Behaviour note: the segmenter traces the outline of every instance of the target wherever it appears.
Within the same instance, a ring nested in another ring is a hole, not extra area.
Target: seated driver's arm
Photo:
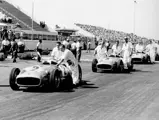
[[[97,52],[96,48],[94,51],[94,56],[96,56]]]

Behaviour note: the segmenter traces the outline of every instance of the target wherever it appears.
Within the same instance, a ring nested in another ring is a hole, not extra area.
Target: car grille
[[[97,66],[97,68],[107,70],[109,70],[113,67],[111,65],[101,64]]]
[[[140,58],[133,58],[133,60],[132,58],[133,62],[142,62],[142,59]]]
[[[17,84],[27,86],[36,86],[40,84],[40,79],[36,78],[28,77],[24,78],[18,78],[17,80]]]

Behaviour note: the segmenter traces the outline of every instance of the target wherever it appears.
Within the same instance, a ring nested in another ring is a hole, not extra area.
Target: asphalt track
[[[78,88],[71,91],[52,92],[42,89],[25,89],[23,88],[19,91],[12,91],[9,86],[9,80],[8,82],[9,75],[11,68],[16,67],[21,68],[37,64],[37,61],[20,61],[19,59],[17,63],[12,63],[10,59],[5,60],[7,61],[0,62],[0,120],[159,120],[159,80],[158,78],[159,74],[159,64],[157,63],[153,65],[145,65],[139,64],[134,66],[135,70],[130,73],[122,73],[118,74],[110,73],[93,73],[91,70],[91,62],[81,62],[83,73],[83,79],[85,82],[85,84]]]

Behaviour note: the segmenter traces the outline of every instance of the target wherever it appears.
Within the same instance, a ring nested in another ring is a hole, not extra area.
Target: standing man
[[[79,84],[80,80],[79,82],[79,76],[78,63],[72,52],[70,50],[66,49],[64,45],[62,44],[60,47],[60,49],[63,53],[61,57],[61,59],[58,63],[57,66],[59,66],[62,62],[66,63],[67,66],[72,72],[73,83],[75,86]]]
[[[41,62],[42,49],[42,41],[40,37],[38,44],[37,42],[37,44],[36,48],[37,52],[37,61],[40,62]]]
[[[75,57],[76,59],[76,40],[74,39],[72,44],[71,45],[71,50]]]
[[[131,60],[131,56],[133,52],[133,48],[132,43],[128,42],[128,38],[125,38],[125,41],[122,47],[123,57],[123,61],[125,68],[129,67],[127,65],[128,62],[129,64]]]
[[[142,41],[139,41],[137,45],[135,47],[135,52],[138,53],[143,53],[144,51],[144,46]]]
[[[87,54],[89,52],[90,54],[91,45],[91,41],[90,38],[87,42]]]
[[[11,49],[10,50],[12,54],[13,62],[13,63],[16,62],[17,55],[18,49],[18,45],[16,41],[15,40],[15,36],[14,34],[11,42]]]
[[[2,50],[4,54],[5,58],[7,58],[9,50],[10,50],[10,43],[8,39],[8,34],[6,32],[3,37],[4,39],[2,42]]]
[[[76,44],[76,50],[77,56],[76,56],[79,63],[81,58],[82,47],[80,38],[78,38],[78,40]]]
[[[153,65],[155,63],[156,51],[156,47],[152,42],[152,40],[150,40],[148,45],[146,47],[146,51],[149,56],[150,56],[150,60]]]

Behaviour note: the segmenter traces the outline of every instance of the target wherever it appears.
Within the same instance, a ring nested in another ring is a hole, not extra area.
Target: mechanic
[[[2,46],[1,47],[3,48],[1,48],[4,54],[5,58],[7,58],[10,47],[10,41],[8,39],[8,33],[5,33],[3,37],[4,37],[4,40],[2,42]]]
[[[157,41],[157,46],[156,44],[157,50],[156,60],[159,60],[159,41]]]
[[[131,60],[131,58],[133,51],[133,47],[131,42],[129,42],[127,36],[125,39],[125,42],[122,47],[123,57],[124,68],[125,66],[127,69],[127,62],[128,64]]]
[[[36,48],[37,52],[37,61],[40,62],[41,60],[42,48],[42,41],[40,37],[38,44],[37,42],[37,44]]]
[[[115,41],[117,42],[112,46],[112,54],[115,55],[120,55],[121,51],[121,46],[119,46],[119,40]]]
[[[107,58],[108,54],[107,49],[105,45],[105,41],[103,39],[95,49],[94,52],[94,56],[96,56],[98,60],[99,61],[104,59]]]
[[[76,53],[77,57],[76,55],[78,62],[80,62],[82,50],[82,47],[80,38],[77,38],[76,49]]]
[[[135,47],[135,52],[138,53],[143,53],[144,52],[144,48],[143,41],[139,41],[137,45]]]
[[[150,60],[153,65],[155,63],[156,51],[156,47],[153,43],[152,40],[150,40],[148,45],[146,47],[146,51],[149,56],[150,56]]]
[[[74,39],[72,44],[71,45],[71,50],[75,57],[76,59],[76,40]]]
[[[56,44],[56,47],[54,47],[51,53],[51,57],[56,61],[60,60],[60,58],[62,54],[61,50],[60,49],[61,42],[58,41]]]
[[[73,83],[76,87],[79,83],[79,76],[78,63],[76,59],[71,51],[65,48],[65,45],[61,44],[60,47],[60,49],[63,53],[61,57],[61,61],[60,59],[57,65],[58,67],[62,62],[66,63],[66,65],[72,72]]]
[[[13,63],[16,62],[17,55],[18,49],[18,45],[16,41],[15,40],[16,38],[14,34],[13,37],[14,38],[12,38],[10,52],[12,53]]]

